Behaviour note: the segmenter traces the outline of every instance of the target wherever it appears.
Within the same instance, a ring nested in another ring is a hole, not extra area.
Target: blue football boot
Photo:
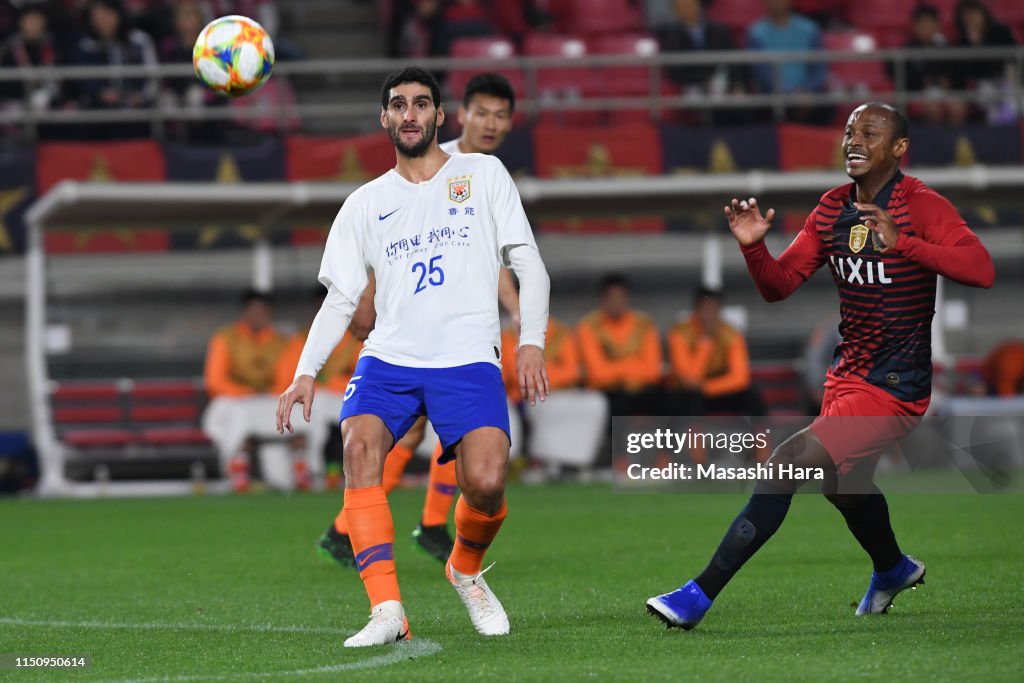
[[[677,627],[689,630],[695,627],[703,618],[713,603],[692,579],[677,590],[651,598],[646,602],[647,610],[666,624],[668,628]]]
[[[892,604],[895,597],[902,591],[915,588],[919,584],[923,584],[926,570],[924,563],[909,555],[904,555],[900,563],[892,569],[886,572],[873,572],[869,588],[860,603],[856,611],[857,615],[886,613]]]

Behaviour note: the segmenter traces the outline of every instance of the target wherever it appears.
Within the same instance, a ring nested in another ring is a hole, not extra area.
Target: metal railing
[[[550,57],[518,57],[506,59],[478,59],[433,58],[416,60],[416,64],[437,72],[521,71],[526,86],[516,107],[531,118],[545,112],[648,110],[654,120],[664,112],[683,110],[706,112],[713,110],[770,110],[776,120],[782,120],[788,107],[848,104],[856,100],[883,99],[905,109],[910,104],[935,102],[934,93],[907,90],[907,70],[909,61],[955,62],[1004,61],[1007,67],[1004,89],[997,95],[1017,113],[1024,111],[1024,89],[1020,80],[1024,70],[1024,46],[1017,47],[858,51],[774,52],[734,50],[687,53],[664,53],[648,57],[608,55],[590,55],[578,58]],[[168,121],[236,121],[272,116],[284,131],[295,118],[307,121],[328,118],[344,129],[372,129],[380,104],[375,100],[310,103],[272,103],[265,107],[187,107],[160,102],[144,108],[38,110],[31,106],[27,87],[25,101],[0,111],[0,125],[20,128],[28,139],[34,139],[39,125],[150,123],[155,137],[162,137]],[[781,71],[784,64],[837,63],[879,61],[892,64],[893,91],[881,92],[863,88],[845,89],[830,81],[830,90],[819,93],[786,93],[781,90]],[[770,93],[717,93],[694,91],[671,96],[662,93],[662,69],[674,67],[749,67],[768,64],[774,71],[775,90]],[[0,69],[0,82],[48,83],[98,79],[159,79],[191,77],[193,72],[189,64],[163,64],[99,67],[72,66]],[[381,76],[409,64],[410,60],[374,59],[324,59],[277,63],[273,77],[299,81],[320,78],[331,88],[351,77]],[[631,96],[604,96],[582,86],[593,68],[638,67],[646,69],[646,94]],[[538,70],[555,68],[580,71],[581,88],[553,95],[538,89]],[[942,91],[941,100],[991,105],[993,92],[972,89]],[[447,100],[458,99],[458,95],[450,94]]]

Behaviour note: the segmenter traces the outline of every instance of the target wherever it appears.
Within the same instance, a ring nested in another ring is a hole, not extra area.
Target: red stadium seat
[[[1024,41],[1024,2],[1021,0],[995,0],[991,5],[993,14],[997,20],[1008,25],[1014,30],[1015,38],[1019,41]]]
[[[70,446],[77,448],[101,448],[124,447],[136,442],[136,436],[129,431],[118,429],[104,429],[102,430],[83,430],[66,432],[63,436],[63,441]]]
[[[851,25],[857,29],[873,34],[881,45],[891,47],[903,45],[909,37],[912,11],[920,0],[858,0],[848,5],[848,18]]]
[[[196,398],[200,393],[199,388],[194,382],[170,380],[171,381],[153,381],[135,382],[131,389],[130,395],[133,400],[146,399],[189,399]]]
[[[573,0],[569,19],[568,30],[572,32],[587,34],[612,33],[621,33],[641,29],[644,23],[642,13],[628,0]]]
[[[130,408],[130,417],[133,422],[193,422],[199,419],[199,407],[193,403],[175,403],[173,404],[135,405]]]
[[[588,66],[539,67],[536,73],[537,99],[545,103],[554,100],[573,102],[579,100],[592,91],[594,81],[593,72]],[[569,59],[582,59],[587,53],[586,43],[580,38],[575,36],[544,34],[532,34],[524,41],[524,54],[528,56],[545,57],[561,57]],[[593,123],[599,118],[597,112],[583,111],[564,113],[550,111],[542,113],[540,117],[541,121],[552,121],[562,119],[576,124]]]
[[[638,97],[651,95],[651,68],[637,64],[637,66],[604,66],[595,68],[595,80],[591,94],[596,97]],[[641,34],[593,36],[587,42],[591,54],[648,57],[657,55],[659,51],[658,41],[652,36]],[[637,109],[611,111],[611,121],[620,122],[651,119],[651,109],[647,106]],[[655,67],[656,88],[662,89],[660,69]]]
[[[459,38],[452,43],[451,56],[456,58],[471,59],[497,59],[506,60],[516,56],[515,44],[506,36],[488,36],[483,37]],[[518,69],[481,67],[472,69],[457,69],[450,72],[448,79],[448,89],[452,97],[460,101],[466,85],[473,76],[484,71],[501,74],[508,79],[518,97],[525,97],[525,80],[522,71]]]
[[[646,95],[650,93],[650,68],[641,65],[620,67],[604,66],[595,68],[596,86],[609,95]],[[587,40],[590,53],[596,55],[613,55],[645,57],[653,57],[659,53],[658,41],[652,36],[642,34],[598,35]]]
[[[75,423],[79,424],[94,423],[112,423],[121,421],[123,417],[122,409],[117,406],[94,405],[90,406],[58,407],[53,410],[54,421],[59,424]]]
[[[52,399],[56,401],[77,400],[115,400],[121,393],[119,386],[114,382],[91,382],[89,383],[61,384],[52,392]]]
[[[715,0],[708,9],[708,18],[714,21],[728,26],[731,30],[737,46],[746,46],[746,33],[749,26],[765,15],[765,9],[763,0]]]
[[[586,44],[583,40],[575,36],[544,34],[532,34],[524,41],[524,54],[528,56],[543,57],[561,57],[569,59],[579,59],[587,54]],[[540,68],[537,72],[537,87],[541,94],[546,93],[571,91],[582,93],[591,81],[591,71],[585,67],[558,67]]]
[[[863,61],[838,61],[829,63],[829,77],[831,89],[858,92],[869,91],[892,91],[892,86],[881,60],[867,60]],[[825,49],[831,51],[851,51],[861,53],[873,53],[877,48],[877,41],[871,34],[853,31],[826,31],[822,38]]]

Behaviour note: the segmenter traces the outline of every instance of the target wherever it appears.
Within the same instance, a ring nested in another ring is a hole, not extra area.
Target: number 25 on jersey
[[[423,262],[415,262],[411,265],[413,274],[419,273],[419,277],[414,294],[426,290],[428,286],[439,286],[443,284],[445,279],[444,272],[437,263],[442,257],[442,255],[433,256],[429,261],[429,265]]]

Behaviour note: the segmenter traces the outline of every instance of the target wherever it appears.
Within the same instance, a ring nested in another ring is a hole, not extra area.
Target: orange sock
[[[334,526],[336,531],[341,534],[348,535],[349,533],[347,522],[344,505],[339,511],[334,521]]]
[[[348,488],[345,492],[344,514],[349,525],[349,533],[358,568],[370,601],[371,608],[387,600],[401,601],[393,553],[394,527],[386,496],[381,485],[364,488]]]
[[[469,506],[464,497],[460,496],[455,508],[456,541],[450,558],[451,566],[457,571],[463,574],[475,575],[481,571],[484,556],[490,544],[497,534],[507,514],[507,503],[503,501],[501,509],[493,515],[489,515]]]
[[[437,464],[437,459],[443,452],[439,441],[431,459],[427,489],[422,517],[422,525],[427,526],[447,525],[448,516],[458,489],[456,472],[454,460],[442,465]]]
[[[386,494],[393,490],[400,482],[405,469],[408,463],[413,456],[413,451],[400,443],[395,445],[391,451],[387,454],[385,461],[382,482],[383,488]]]
[[[400,481],[405,468],[413,455],[413,451],[398,443],[386,457],[382,484],[385,495],[394,489]],[[338,533],[348,535],[348,525],[343,506],[336,517],[334,523],[335,528]]]

